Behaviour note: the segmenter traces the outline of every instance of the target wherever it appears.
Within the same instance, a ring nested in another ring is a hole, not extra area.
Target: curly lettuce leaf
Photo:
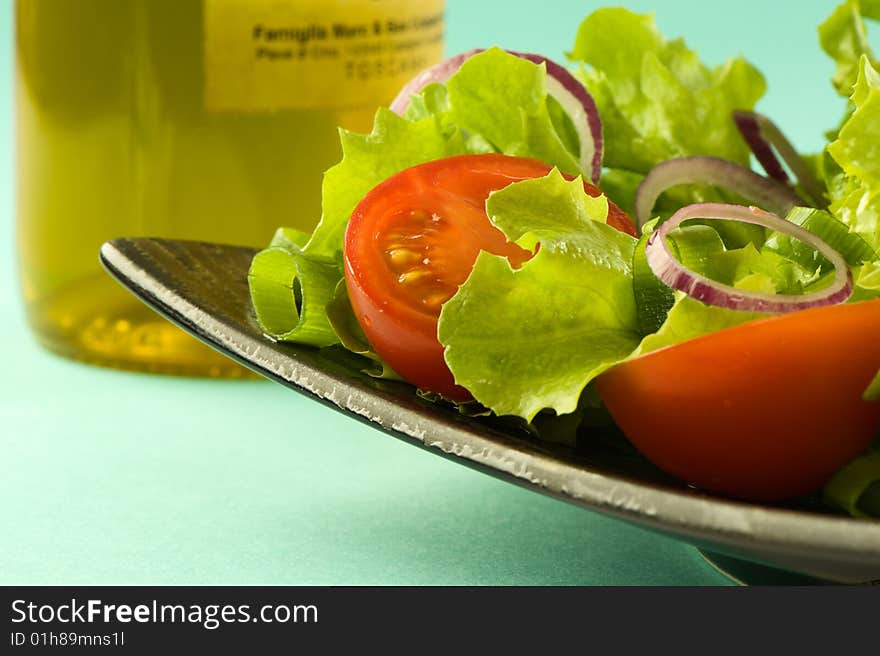
[[[605,166],[643,173],[665,159],[696,154],[710,154],[748,165],[749,151],[730,118],[734,109],[752,109],[767,87],[761,73],[742,58],[733,59],[718,67],[709,68],[679,39],[668,41],[658,32],[652,15],[640,15],[621,8],[604,8],[588,16],[580,26],[570,58],[589,65],[581,69],[580,76],[595,100],[603,120],[605,139]]]
[[[863,238],[876,250],[880,247],[880,76],[866,56],[862,56],[857,80],[851,98],[855,109],[841,128],[835,141],[827,146],[827,152],[838,170],[829,176],[830,211],[838,219]]]
[[[467,60],[446,84],[448,99],[448,111],[442,119],[471,133],[479,134],[498,151],[510,155],[533,157],[573,175],[581,174],[576,150],[569,150],[566,141],[576,148],[577,142],[564,132],[560,136],[551,109],[557,114],[556,107],[548,102],[545,67],[515,56],[497,48],[491,48]]]
[[[869,18],[880,21],[880,0],[848,0],[836,8],[830,17],[818,27],[820,43],[824,51],[835,61],[836,69],[832,82],[840,95],[849,96],[858,77],[861,57],[865,56],[877,68],[878,62],[871,49],[865,24],[863,18]]]
[[[880,261],[874,261],[859,268],[858,272],[854,277],[856,287],[873,292],[880,295]]]
[[[469,278],[442,308],[438,331],[448,364],[458,383],[467,387],[478,401],[499,415],[516,415],[530,422],[545,407],[561,415],[574,413],[583,389],[595,376],[627,356],[638,345],[639,337],[631,277],[631,263],[635,239],[606,225],[607,198],[585,195],[581,178],[567,182],[557,170],[546,177],[515,183],[489,196],[486,209],[494,224],[513,242],[538,253],[516,271],[506,259],[482,252]]]
[[[403,380],[394,370],[377,355],[363,331],[352,308],[344,279],[339,281],[336,287],[333,300],[326,304],[327,319],[333,330],[342,348],[355,355],[361,356],[364,360],[362,371],[373,377],[399,380]]]

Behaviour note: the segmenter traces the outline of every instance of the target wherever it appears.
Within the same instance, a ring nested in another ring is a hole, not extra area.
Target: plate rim
[[[767,545],[775,552],[804,556],[805,550],[818,550],[823,557],[858,563],[876,559],[880,568],[880,521],[762,505],[684,489],[676,490],[605,472],[590,471],[535,448],[525,448],[522,439],[508,445],[487,438],[466,424],[455,424],[448,419],[444,435],[428,439],[417,412],[403,408],[402,419],[390,426],[380,422],[379,394],[365,392],[274,347],[276,343],[266,336],[257,339],[203,311],[178,292],[154,278],[126,253],[147,244],[172,243],[236,249],[253,253],[258,249],[193,241],[141,238],[121,238],[106,242],[100,249],[100,262],[109,273],[154,310],[216,350],[257,373],[405,441],[485,473],[588,509],[697,543],[706,538],[715,546],[730,546],[736,554],[745,541]],[[314,381],[329,383],[333,392],[326,395]],[[277,361],[265,356],[267,351],[277,356]],[[493,435],[502,436],[502,431],[492,430]],[[838,539],[845,532],[847,540]]]

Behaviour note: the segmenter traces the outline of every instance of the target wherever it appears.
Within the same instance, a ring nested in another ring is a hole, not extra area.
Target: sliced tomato
[[[754,321],[652,352],[612,368],[597,379],[598,391],[615,421],[629,439],[647,458],[669,473],[700,488],[741,498],[776,501],[817,491],[836,470],[867,448],[880,431],[880,402],[862,401],[862,395],[880,367],[880,300],[820,308]]]
[[[537,160],[493,154],[456,156],[411,167],[387,179],[369,192],[354,210],[346,231],[344,250],[346,286],[357,318],[374,349],[396,372],[421,389],[432,391],[454,400],[467,400],[471,395],[455,382],[443,358],[443,348],[437,338],[437,324],[442,304],[452,296],[469,275],[480,250],[507,257],[513,267],[519,267],[533,254],[506,240],[504,234],[492,225],[485,213],[485,202],[490,193],[514,182],[548,175],[551,167]],[[607,224],[635,236],[635,228],[625,213],[610,202]],[[585,182],[585,191],[592,196],[601,195],[601,190]]]

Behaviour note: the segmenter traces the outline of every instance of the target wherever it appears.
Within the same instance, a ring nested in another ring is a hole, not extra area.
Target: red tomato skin
[[[359,281],[359,277],[355,273],[355,267],[346,260],[345,272],[349,298],[363,329],[375,351],[401,376],[421,389],[433,391],[451,400],[464,402],[473,398],[466,389],[457,385],[443,357],[444,349],[436,336],[437,321],[419,322],[411,316],[402,316],[391,308],[391,300],[377,302]]]
[[[443,358],[443,348],[437,338],[438,305],[435,312],[425,312],[399,299],[398,289],[388,282],[390,273],[381,260],[383,228],[397,228],[386,218],[408,207],[430,210],[431,203],[443,204],[450,198],[470,220],[486,222],[479,226],[458,226],[450,231],[457,241],[451,247],[458,252],[460,272],[454,285],[462,284],[469,274],[477,255],[481,249],[508,256],[516,267],[531,256],[506,240],[485,215],[485,201],[491,191],[499,190],[514,182],[547,175],[553,168],[538,160],[494,154],[456,156],[429,162],[407,169],[385,180],[367,194],[353,211],[346,231],[344,254],[345,278],[350,301],[360,324],[375,351],[401,376],[421,389],[438,393],[451,400],[466,401],[472,398],[468,391],[457,385]],[[610,201],[607,224],[635,237],[637,229],[625,213]],[[584,191],[595,198],[602,190],[584,181]],[[478,233],[483,242],[478,244],[474,233]],[[497,234],[489,239],[486,230]]]
[[[880,402],[863,401],[862,395],[880,367],[880,300],[814,309],[750,322],[659,350],[613,367],[597,379],[597,388],[612,417],[630,441],[653,463],[676,477],[699,488],[739,498],[760,501],[778,501],[811,493],[821,487],[835,471],[869,447],[880,429]]]

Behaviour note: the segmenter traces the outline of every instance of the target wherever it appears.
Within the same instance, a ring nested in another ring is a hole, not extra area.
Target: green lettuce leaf
[[[862,56],[857,80],[851,97],[855,110],[841,128],[835,141],[828,145],[827,152],[838,169],[829,179],[830,209],[836,218],[862,237],[876,250],[880,249],[880,76],[865,56]]]
[[[446,84],[449,110],[442,119],[471,133],[479,134],[498,151],[510,155],[533,157],[574,176],[581,173],[576,150],[571,152],[557,130],[551,111],[545,84],[546,73],[545,68],[496,48],[492,48],[467,60]],[[571,141],[570,136],[563,133],[566,140],[576,146],[578,141]]]
[[[506,259],[482,252],[469,278],[443,307],[439,324],[439,339],[446,349],[445,358],[458,383],[468,388],[479,402],[501,415],[515,415],[530,421],[545,407],[563,416],[574,412],[585,386],[603,370],[626,357],[638,345],[639,337],[631,277],[631,263],[635,239],[606,225],[607,201],[604,196],[593,198],[584,193],[581,179],[566,181],[557,170],[546,177],[515,183],[489,196],[486,209],[494,224],[514,242],[530,250],[537,248],[537,254],[516,271]]]
[[[376,354],[363,331],[352,308],[344,279],[339,281],[336,287],[333,300],[326,304],[326,312],[327,318],[339,341],[341,347],[353,354],[360,356],[365,360],[362,371],[373,377],[391,379],[404,380]]]
[[[832,81],[839,94],[849,96],[858,77],[861,57],[866,56],[876,68],[879,62],[874,56],[869,43],[864,17],[880,20],[880,0],[848,0],[836,8],[830,17],[819,26],[820,43],[824,51],[835,61],[836,70]]]
[[[665,159],[696,154],[710,154],[748,165],[749,151],[730,117],[734,109],[752,109],[767,88],[763,76],[741,57],[710,69],[679,39],[668,41],[660,34],[651,15],[640,15],[621,8],[604,8],[588,16],[580,26],[570,58],[588,64],[580,72],[583,81],[595,99],[603,121],[605,140],[605,166],[643,173]]]
[[[880,294],[880,261],[874,261],[859,268],[854,278],[856,287]]]

